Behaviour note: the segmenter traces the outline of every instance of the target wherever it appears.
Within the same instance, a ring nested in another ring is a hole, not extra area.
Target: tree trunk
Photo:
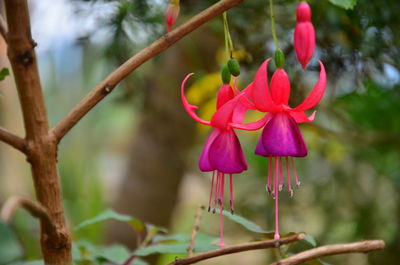
[[[31,164],[31,169],[38,201],[46,208],[51,218],[57,227],[56,231],[41,221],[41,246],[45,263],[54,265],[71,264],[71,242],[70,233],[66,224],[58,174],[57,169],[57,143],[54,137],[49,134],[49,129],[48,120],[37,67],[36,55],[34,51],[35,44],[31,37],[28,7],[26,0],[6,0],[6,4],[7,20],[9,28],[8,37],[8,54],[12,67],[17,87],[22,110],[26,135],[26,153],[28,162]]]

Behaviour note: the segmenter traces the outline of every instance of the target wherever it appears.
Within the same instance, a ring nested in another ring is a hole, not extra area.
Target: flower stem
[[[273,10],[273,0],[269,0],[270,14],[271,26],[272,34],[276,48],[277,51],[279,49],[279,45],[276,33],[275,20],[275,18]]]
[[[233,48],[233,44],[231,36],[229,30],[229,26],[227,17],[227,13],[225,12],[224,11],[223,16],[224,29],[225,43],[225,47],[226,55],[228,59],[232,57]]]

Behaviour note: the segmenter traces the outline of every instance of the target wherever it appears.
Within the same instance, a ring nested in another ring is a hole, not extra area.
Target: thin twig
[[[199,206],[196,213],[195,220],[192,230],[191,236],[189,242],[188,253],[188,257],[189,257],[193,256],[193,252],[195,243],[196,236],[198,231],[200,227],[200,224],[203,212],[205,208],[203,205],[199,205]]]
[[[6,222],[10,222],[14,215],[17,209],[21,207],[28,211],[31,215],[39,219],[48,226],[51,227],[55,234],[57,233],[57,228],[47,211],[42,205],[27,198],[19,196],[13,196],[6,201],[3,206],[0,213],[0,218]]]
[[[17,149],[24,153],[26,152],[26,144],[25,139],[22,138],[12,133],[5,129],[0,127],[0,141],[2,141]]]
[[[7,44],[7,34],[8,30],[7,28],[7,24],[5,20],[1,14],[0,17],[0,33],[3,38]]]
[[[301,252],[288,258],[279,261],[270,265],[294,265],[299,264],[315,259],[325,256],[330,256],[339,254],[352,253],[365,253],[384,249],[385,245],[384,241],[380,240],[371,240],[365,241],[343,244],[327,245]]]
[[[304,239],[305,235],[304,233],[300,233],[295,235],[287,237],[282,238],[278,240],[269,240],[244,244],[230,247],[223,248],[212,251],[202,253],[195,256],[186,258],[178,259],[168,265],[181,265],[192,264],[204,260],[220,256],[246,251],[252,250],[272,248],[276,248],[282,245],[288,244]]]
[[[98,85],[71,110],[51,131],[59,142],[74,126],[78,122],[97,104],[111,92],[119,82],[125,78],[133,71],[145,62],[159,54],[190,33],[212,19],[220,15],[225,11],[238,5],[246,0],[221,0],[212,6],[192,18],[187,22],[162,37],[132,57],[113,72]]]

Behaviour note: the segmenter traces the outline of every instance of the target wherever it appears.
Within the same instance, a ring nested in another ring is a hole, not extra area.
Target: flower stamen
[[[288,157],[285,157],[286,165],[287,178],[288,186],[288,192],[290,197],[293,197],[293,190],[291,186],[291,179],[290,172],[289,161]]]
[[[234,214],[234,206],[233,191],[233,179],[232,174],[229,174],[230,178],[230,209],[232,214]]]
[[[215,171],[213,171],[212,176],[212,182],[210,192],[208,207],[208,212],[210,212],[212,196],[213,192],[214,184],[215,175]]]

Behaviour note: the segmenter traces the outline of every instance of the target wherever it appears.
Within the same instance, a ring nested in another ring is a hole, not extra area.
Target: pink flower
[[[309,5],[305,2],[300,2],[298,5],[296,10],[297,22],[294,33],[294,46],[298,60],[304,69],[305,69],[307,65],[311,59],[313,55],[315,47],[315,40],[316,40],[314,27],[311,22],[311,10]]]
[[[248,124],[231,124],[232,127],[244,130],[256,130],[264,127],[261,137],[256,148],[255,153],[269,158],[268,177],[267,191],[271,193],[275,197],[276,225],[275,239],[279,239],[278,214],[278,192],[282,190],[284,181],[283,170],[283,160],[285,160],[289,194],[292,196],[293,192],[291,185],[291,175],[290,168],[292,168],[297,187],[300,184],[298,178],[294,162],[293,157],[303,157],[307,155],[307,148],[297,123],[314,121],[315,112],[308,118],[304,111],[316,106],[321,99],[324,93],[326,85],[326,76],[324,66],[319,60],[321,70],[320,71],[319,79],[314,88],[308,96],[299,106],[292,108],[288,105],[290,93],[290,81],[284,69],[278,68],[273,75],[269,86],[268,84],[267,69],[269,58],[261,65],[256,74],[253,82],[248,88],[246,92],[250,97],[241,97],[240,101],[242,105],[249,109],[254,109],[264,112],[268,112],[262,120]],[[274,187],[272,187],[272,175],[274,178]]]
[[[175,23],[178,17],[180,9],[180,0],[170,0],[169,4],[167,6],[166,13],[166,17],[167,29],[169,33],[172,27]]]
[[[201,171],[213,171],[212,184],[210,192],[209,205],[208,210],[210,211],[213,194],[214,195],[213,206],[213,213],[215,213],[216,204],[219,204],[220,214],[220,246],[224,247],[223,232],[223,218],[222,213],[224,205],[224,188],[225,174],[229,174],[230,182],[230,206],[232,214],[234,210],[232,174],[242,173],[248,166],[241,147],[239,140],[230,124],[234,122],[241,123],[243,119],[246,109],[239,104],[239,99],[245,95],[241,94],[235,97],[232,88],[229,84],[222,85],[218,92],[217,101],[217,110],[210,122],[200,119],[194,111],[198,107],[188,103],[185,97],[184,92],[185,83],[192,74],[188,74],[184,79],[181,86],[181,98],[185,109],[192,118],[199,123],[213,127],[213,129],[208,138],[205,144],[199,160],[199,167]]]

